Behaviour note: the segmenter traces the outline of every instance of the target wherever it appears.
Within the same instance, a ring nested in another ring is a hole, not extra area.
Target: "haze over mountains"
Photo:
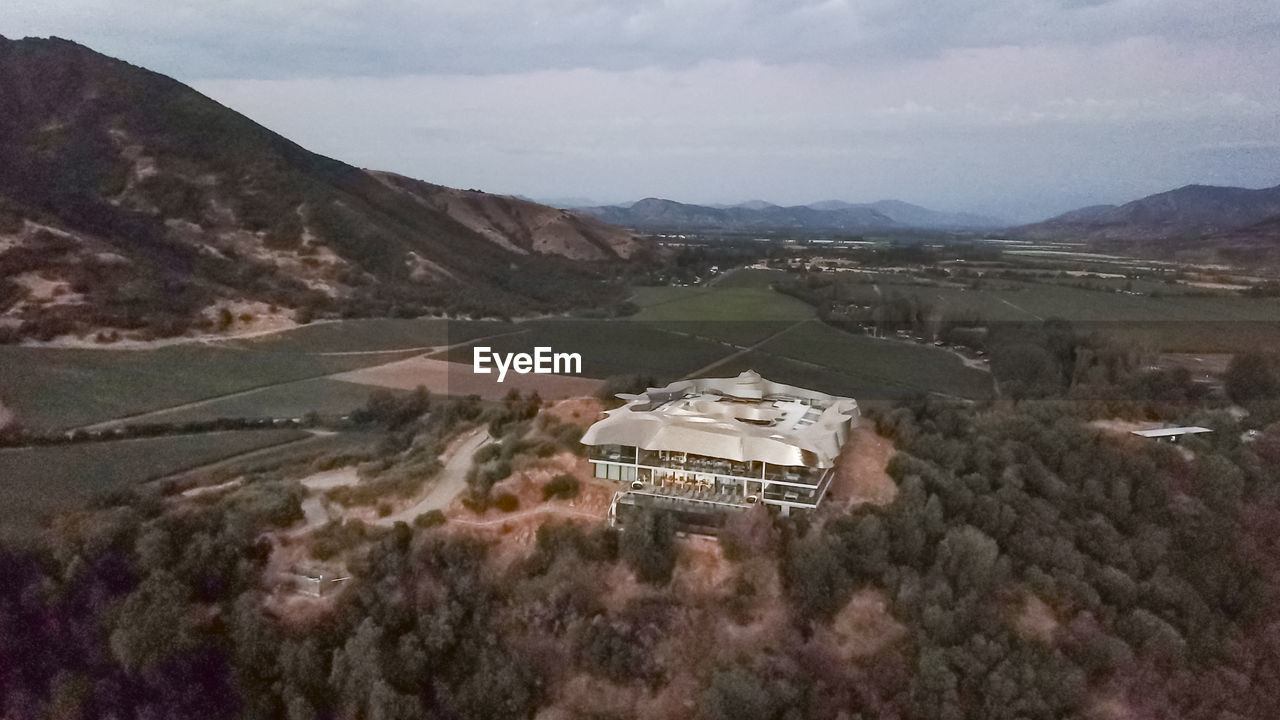
[[[388,173],[366,171],[309,151],[174,80],[61,39],[0,39],[0,331],[45,337],[101,326],[176,334],[250,303],[261,313],[299,309],[338,314],[515,314],[607,305],[618,292],[593,269],[595,261],[616,261],[644,254],[648,245],[631,233],[582,216],[504,196],[447,188]]]
[[[797,206],[780,206],[759,199],[731,206],[697,205],[656,198],[647,198],[632,204],[573,208],[575,212],[588,215],[610,223],[640,230],[753,230],[858,231],[880,229],[920,228],[927,229],[981,229],[1002,227],[1008,224],[998,219],[975,214],[941,212],[897,200],[884,200],[872,203],[854,203],[832,200]]]

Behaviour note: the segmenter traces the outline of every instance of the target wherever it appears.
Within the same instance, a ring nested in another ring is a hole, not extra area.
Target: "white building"
[[[836,459],[860,413],[856,401],[766,380],[751,370],[733,378],[706,378],[680,381],[636,395],[619,394],[626,403],[590,427],[582,438],[597,477],[615,479],[629,488],[615,497],[613,517],[630,506],[660,506],[684,515],[685,524],[712,530],[722,524],[725,511],[747,507],[756,502],[779,507],[785,514],[794,508],[810,509],[818,507],[835,472]]]

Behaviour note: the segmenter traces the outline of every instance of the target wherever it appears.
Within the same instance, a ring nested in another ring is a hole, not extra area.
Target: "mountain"
[[[854,205],[850,207],[867,207],[880,212],[902,225],[920,228],[947,229],[981,229],[1005,227],[1010,224],[997,218],[971,213],[938,211],[898,200],[887,199],[862,205]]]
[[[749,203],[750,207],[742,205],[724,208],[687,204],[656,198],[648,198],[627,206],[605,206],[574,209],[578,213],[615,225],[651,231],[728,230],[774,230],[855,231],[901,227],[898,223],[879,211],[869,208],[855,208],[843,210],[820,210],[804,206],[782,207],[766,203]]]
[[[1093,241],[1189,240],[1206,237],[1229,238],[1238,233],[1247,235],[1253,232],[1250,228],[1280,218],[1280,186],[1262,189],[1197,185],[1188,186],[1148,196],[1119,206],[1101,205],[1078,209],[1041,222],[1016,228],[1014,233],[1021,236],[1042,239],[1079,239]]]
[[[163,336],[227,325],[228,312],[278,316],[286,322],[292,314],[523,314],[611,304],[619,294],[597,262],[641,257],[649,247],[631,233],[581,216],[509,197],[451,189],[391,174],[363,170],[309,151],[174,80],[57,38],[10,40],[0,37],[0,332],[45,337],[109,327]]]
[[[780,206],[760,199],[733,205],[691,205],[653,198],[649,198],[630,205],[576,208],[575,211],[615,224],[645,230],[770,230],[799,229],[815,231],[852,231],[899,228],[958,229],[1003,227],[1007,224],[997,219],[974,214],[941,212],[896,200],[884,200],[873,203],[855,204],[837,200],[829,200],[802,206]]]

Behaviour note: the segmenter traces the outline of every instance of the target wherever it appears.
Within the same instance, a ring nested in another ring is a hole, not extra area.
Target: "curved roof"
[[[644,449],[685,452],[737,461],[763,461],[769,464],[826,468],[832,466],[859,412],[855,400],[768,381],[751,370],[733,378],[708,378],[678,381],[662,388],[652,388],[640,395],[620,394],[626,405],[606,413],[606,417],[590,427],[581,439],[585,445],[626,445]]]

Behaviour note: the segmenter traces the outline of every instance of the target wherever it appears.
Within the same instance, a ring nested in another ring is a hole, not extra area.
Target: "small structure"
[[[326,574],[322,571],[312,568],[304,568],[291,571],[295,591],[301,594],[319,598],[324,596],[334,585],[351,579],[350,575],[335,576]]]
[[[1158,441],[1165,441],[1176,444],[1182,436],[1213,432],[1210,428],[1195,426],[1182,426],[1130,431],[1134,435]]]
[[[616,495],[610,511],[611,521],[625,524],[627,514],[644,507],[672,513],[687,530],[715,533],[729,513],[757,503],[778,507],[784,515],[795,509],[813,509],[819,505],[834,475],[836,458],[860,412],[855,400],[765,380],[752,370],[733,378],[705,378],[679,381],[635,395],[619,394],[626,403],[589,428],[582,438],[597,477],[617,480],[629,489]]]

